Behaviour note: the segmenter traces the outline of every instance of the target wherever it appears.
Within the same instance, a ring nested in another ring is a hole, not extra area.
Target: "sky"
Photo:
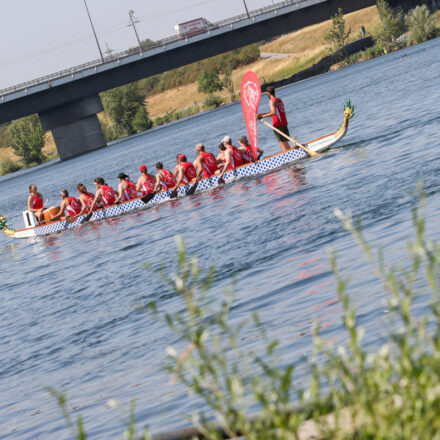
[[[0,13],[2,17],[2,24],[0,28],[0,89],[2,89],[100,58],[99,53],[83,0],[0,0]],[[134,15],[139,21],[136,26],[140,39],[157,40],[174,34],[174,25],[199,17],[203,17],[213,22],[244,13],[244,0],[86,0],[101,48],[104,53],[109,49],[119,52],[138,44],[132,27],[128,27],[129,19],[128,10],[134,10]],[[273,4],[277,0],[245,0],[249,11]]]

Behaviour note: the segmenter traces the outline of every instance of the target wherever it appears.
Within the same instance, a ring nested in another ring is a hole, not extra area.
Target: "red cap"
[[[147,169],[146,165],[144,164],[142,165],[140,165],[139,170],[140,168],[140,172],[146,171]]]
[[[185,155],[183,154],[179,154],[177,157],[178,160],[186,161],[187,159]]]

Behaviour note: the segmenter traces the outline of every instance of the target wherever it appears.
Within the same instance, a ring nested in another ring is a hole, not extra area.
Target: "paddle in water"
[[[146,196],[141,197],[141,201],[146,204],[147,203],[153,199],[154,197],[158,192],[159,191],[155,191],[151,193],[146,195]]]
[[[258,142],[257,133],[256,115],[261,97],[261,87],[257,75],[251,71],[247,71],[243,78],[241,85],[241,99],[242,109],[251,146],[255,161],[258,157],[257,140]]]

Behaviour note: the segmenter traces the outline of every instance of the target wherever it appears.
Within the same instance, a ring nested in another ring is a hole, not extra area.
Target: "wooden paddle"
[[[295,138],[292,138],[287,135],[270,124],[262,119],[260,119],[263,123],[287,139],[291,141],[294,145],[299,147],[302,149],[312,157],[316,157],[321,156],[321,155],[310,150],[303,145],[298,142]]]

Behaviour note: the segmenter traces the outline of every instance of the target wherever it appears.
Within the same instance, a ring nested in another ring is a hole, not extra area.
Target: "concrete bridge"
[[[327,20],[341,8],[347,13],[376,4],[376,0],[287,0],[276,4],[213,24],[207,32],[189,37],[175,36],[143,46],[135,54],[133,50],[113,55],[102,60],[95,61],[0,91],[0,123],[7,122],[34,113],[38,114],[44,130],[51,130],[60,156],[62,160],[105,146],[106,143],[97,116],[103,109],[98,93],[122,85],[209,57]]]

